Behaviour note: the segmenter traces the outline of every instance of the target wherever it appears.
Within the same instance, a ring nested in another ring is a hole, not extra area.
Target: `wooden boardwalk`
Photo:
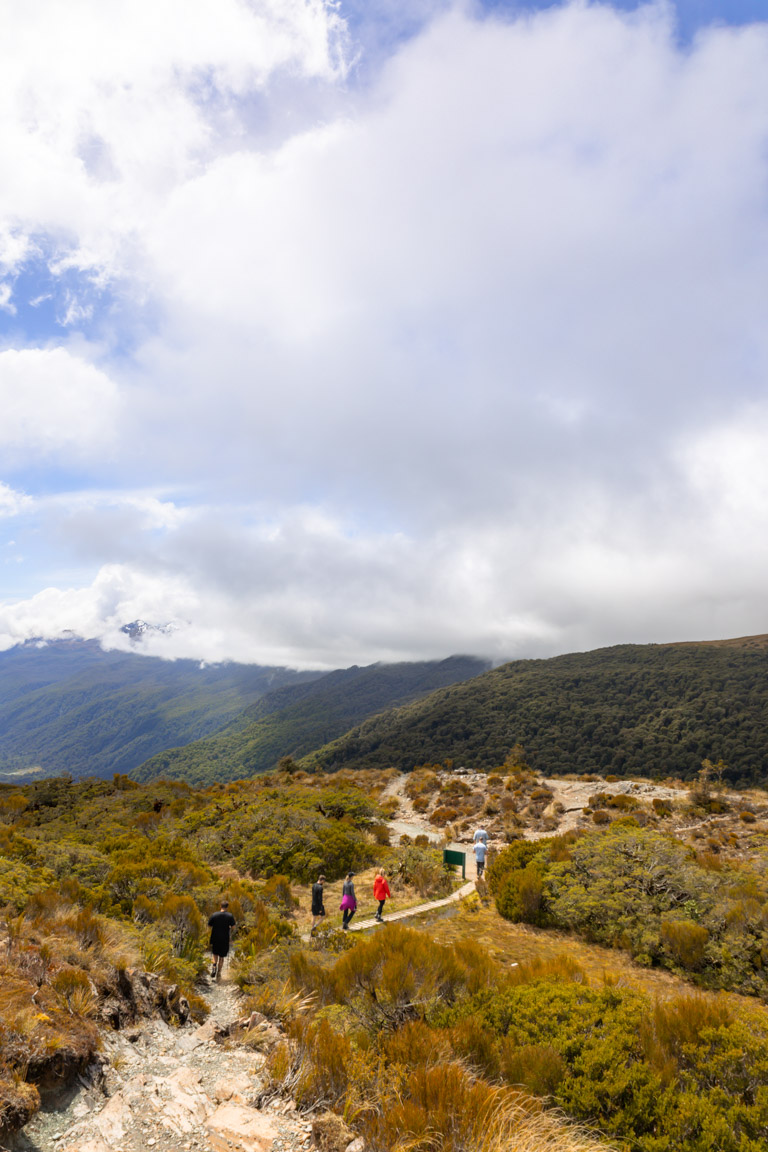
[[[450,904],[461,900],[475,890],[475,881],[471,880],[466,882],[463,886],[455,891],[448,897],[398,911],[389,913],[385,912],[383,924],[403,920]],[[374,918],[370,918],[357,922],[353,921],[349,926],[349,931],[361,931],[371,928],[379,927],[382,923]]]
[[[378,921],[373,917],[357,922],[353,921],[349,926],[349,931],[357,932],[379,927],[385,924],[403,920],[459,901],[475,890],[475,880],[468,881],[447,897],[402,910],[385,914],[383,921]],[[310,933],[305,932],[300,935],[303,942],[309,942],[311,938]]]

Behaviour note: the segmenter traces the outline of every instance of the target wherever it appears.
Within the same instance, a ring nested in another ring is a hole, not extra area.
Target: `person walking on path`
[[[482,878],[488,849],[485,841],[479,840],[474,845],[473,849],[476,861],[477,879]]]
[[[474,833],[473,840],[473,845],[481,841],[487,846],[488,834],[486,830],[482,828],[478,828]]]
[[[316,883],[312,886],[311,903],[311,912],[313,919],[310,935],[313,935],[318,925],[326,914],[326,912],[323,901],[325,876],[320,874]]]
[[[220,979],[224,961],[229,952],[230,944],[230,931],[236,927],[236,921],[228,909],[228,904],[227,900],[222,900],[219,912],[212,914],[208,921],[208,925],[211,930],[210,949],[213,958],[211,974],[212,978]]]
[[[342,897],[340,908],[343,913],[343,919],[342,926],[343,930],[347,930],[350,922],[357,908],[357,903],[353,881],[354,873],[349,871],[342,887]]]
[[[379,869],[376,874],[373,885],[373,889],[374,899],[378,901],[378,910],[374,918],[379,922],[383,922],[383,911],[386,899],[390,897],[391,893],[386,876],[383,870]]]

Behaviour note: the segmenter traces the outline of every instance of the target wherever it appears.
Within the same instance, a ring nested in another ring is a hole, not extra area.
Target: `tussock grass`
[[[513,965],[540,965],[551,961],[576,965],[586,980],[595,985],[609,981],[632,987],[663,997],[681,992],[690,992],[690,986],[669,972],[642,967],[621,951],[586,943],[561,931],[540,929],[503,920],[493,908],[476,904],[470,909],[460,906],[439,918],[418,918],[437,942],[450,943],[469,937],[486,950],[489,955],[512,974],[516,971]]]
[[[388,1036],[384,1054],[356,1045],[350,1037],[337,1031],[322,1017],[316,1023],[295,1020],[288,1040],[271,1053],[267,1066],[273,1082],[262,1101],[278,1093],[293,1095],[301,1108],[333,1108],[356,1125],[371,1152],[525,1152],[604,1152],[608,1146],[555,1111],[544,1111],[540,1100],[513,1088],[492,1084],[474,1074],[466,1062],[452,1055],[448,1046],[425,1025],[413,1021]]]
[[[517,1090],[492,1085],[474,1077],[461,1062],[453,1060],[443,1066],[419,1069],[412,1074],[400,1099],[365,1121],[363,1127],[366,1143],[372,1152],[451,1152],[596,1152],[607,1147],[556,1113],[543,1111],[539,1102]]]
[[[612,1146],[554,1112],[542,1113],[532,1115],[522,1108],[509,1104],[499,1112],[471,1152],[608,1152]]]

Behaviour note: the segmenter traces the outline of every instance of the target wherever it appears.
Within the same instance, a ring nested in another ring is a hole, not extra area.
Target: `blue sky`
[[[5,312],[0,319],[0,331],[4,339],[26,345],[46,345],[49,341],[60,339],[73,329],[90,338],[99,331],[114,302],[109,286],[95,284],[89,275],[75,268],[62,272],[52,271],[50,264],[51,254],[41,252],[25,262],[9,280],[12,290],[13,312]]]
[[[9,16],[0,81],[0,139],[7,175],[0,198],[0,645],[71,632],[125,645],[122,625],[138,617],[177,629],[146,641],[152,654],[326,667],[473,652],[499,659],[634,641],[689,639],[762,632],[768,563],[768,336],[768,23],[765,3],[680,0],[676,5],[390,2],[331,5],[190,0],[182,27],[174,0],[115,0],[108,20],[98,0],[74,0],[66,14],[51,0]]]
[[[673,0],[672,5],[679,28],[684,36],[689,37],[701,28],[716,23],[733,26],[766,19],[766,6],[763,0]],[[521,9],[534,11],[554,7],[554,3],[523,0],[485,0],[484,7],[513,14]],[[614,7],[632,12],[641,6],[639,0],[616,0]]]
[[[450,3],[439,0],[386,0],[376,5],[360,0],[342,0],[341,9],[351,30],[363,46],[361,62],[363,66],[388,54],[394,44],[417,34],[435,13],[450,8]],[[735,27],[768,19],[765,0],[669,0],[669,7],[673,14],[676,34],[683,43],[689,43],[699,30],[718,25]],[[562,6],[561,0],[477,0],[473,10],[512,20],[519,15]],[[614,0],[612,6],[621,11],[632,12],[643,6],[643,0]]]

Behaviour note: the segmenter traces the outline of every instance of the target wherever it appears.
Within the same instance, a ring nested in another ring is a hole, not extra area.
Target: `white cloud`
[[[679,52],[660,8],[631,19],[607,8],[574,6],[509,26],[453,13],[401,51],[369,98],[327,127],[303,133],[268,155],[247,150],[221,157],[172,193],[146,234],[154,283],[162,288],[172,339],[146,345],[143,368],[165,384],[144,412],[179,413],[181,379],[191,424],[219,434],[194,439],[202,460],[229,433],[228,457],[258,484],[288,462],[322,488],[350,496],[338,462],[343,454],[355,490],[404,508],[417,481],[421,504],[441,503],[446,487],[466,490],[472,508],[480,497],[505,504],[529,477],[538,484],[541,471],[616,470],[616,454],[642,468],[641,456],[697,415],[711,415],[759,388],[768,354],[763,322],[768,231],[763,187],[768,126],[768,38],[764,29],[711,33],[692,54]]]
[[[338,20],[320,4],[192,4],[181,35],[171,0],[157,7],[127,5],[109,29],[95,2],[65,17],[45,7],[66,48],[47,75],[40,59],[0,80],[15,174],[4,194],[6,211],[29,230],[59,230],[72,238],[70,261],[103,277],[122,272],[128,297],[147,303],[132,355],[116,358],[107,375],[65,351],[2,353],[25,386],[10,389],[22,409],[4,443],[90,452],[116,427],[113,468],[103,465],[98,490],[36,509],[62,560],[83,575],[2,609],[0,629],[7,637],[76,630],[123,644],[118,628],[132,618],[185,623],[174,635],[147,641],[168,654],[326,665],[472,651],[503,657],[629,640],[691,638],[762,630],[768,564],[768,426],[762,405],[768,368],[768,201],[768,27],[710,30],[682,51],[662,4],[632,15],[581,2],[507,22],[454,8],[396,51],[368,87],[343,89],[337,64]],[[77,419],[53,382],[71,378]]]
[[[574,489],[546,519],[538,519],[539,505],[501,525],[498,521],[446,527],[413,537],[401,532],[359,531],[319,508],[272,511],[208,507],[176,509],[172,502],[136,496],[120,508],[117,502],[61,501],[56,508],[63,537],[82,559],[94,561],[105,552],[117,558],[77,588],[51,587],[28,600],[0,607],[0,644],[38,636],[61,636],[72,630],[113,647],[129,646],[121,626],[135,619],[177,626],[170,635],[147,634],[141,649],[153,655],[328,667],[386,659],[418,659],[467,650],[501,659],[518,655],[544,655],[621,641],[692,639],[760,631],[768,560],[768,536],[754,531],[759,495],[719,481],[706,466],[713,441],[721,449],[720,433],[711,431],[681,456],[674,487],[657,490],[655,510],[646,499],[626,500],[586,484]],[[757,438],[752,459],[764,483]]]
[[[30,454],[46,455],[66,452],[76,456],[86,453],[103,454],[114,436],[119,404],[116,386],[104,372],[62,348],[9,350],[0,352],[0,406],[3,415],[0,424],[0,446],[7,462],[15,457],[27,460]]]
[[[703,431],[695,438],[681,446],[680,465],[695,492],[712,507],[721,509],[724,517],[736,533],[763,529],[768,508],[768,406],[763,403],[751,405],[728,421]]]
[[[0,310],[5,311],[13,315],[17,311],[11,300],[12,291],[10,284],[4,283],[0,285]]]
[[[13,222],[17,239],[52,233],[64,249],[73,248],[67,262],[101,273],[137,272],[135,249],[148,218],[171,189],[203,169],[210,157],[248,137],[248,119],[239,101],[263,93],[267,84],[282,76],[297,82],[330,81],[340,74],[343,23],[321,0],[187,0],[183,5],[176,0],[115,0],[107,7],[97,0],[75,0],[64,8],[53,0],[34,0],[4,13],[3,68],[0,77],[0,148],[4,157],[4,178],[0,198],[0,216]]]
[[[26,494],[16,491],[8,485],[0,482],[0,518],[13,517],[28,509],[33,505],[33,501]]]
[[[29,251],[29,242],[27,238],[17,232],[6,222],[0,221],[0,269],[5,274],[16,271],[22,263]]]

